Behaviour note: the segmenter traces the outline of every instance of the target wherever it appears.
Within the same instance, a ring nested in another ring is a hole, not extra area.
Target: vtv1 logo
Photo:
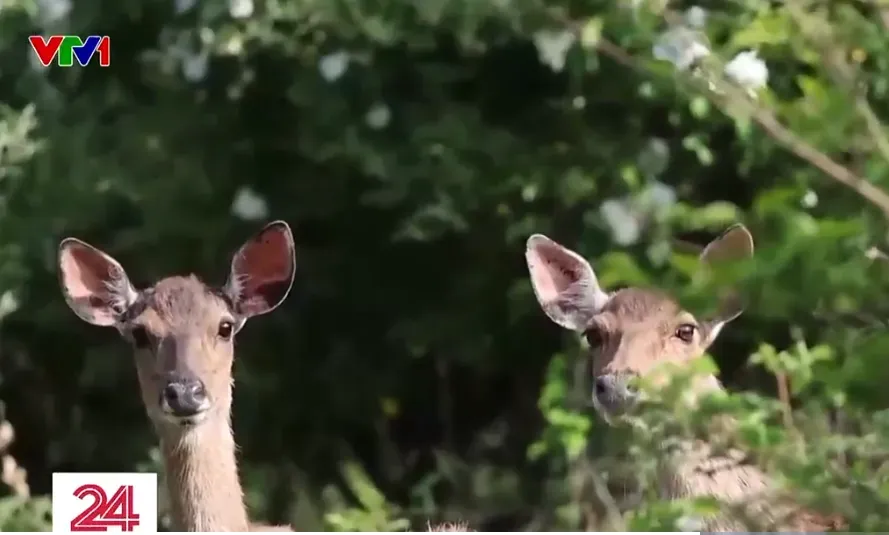
[[[40,63],[45,67],[49,67],[54,59],[59,67],[73,67],[75,59],[79,65],[84,67],[88,65],[93,57],[98,53],[99,66],[104,67],[110,66],[110,37],[93,35],[89,36],[84,39],[78,36],[68,35],[56,35],[45,37],[36,35],[28,37],[31,47]]]
[[[53,532],[76,533],[95,533],[112,531],[127,532],[157,532],[157,475],[146,473],[53,473],[52,492]]]

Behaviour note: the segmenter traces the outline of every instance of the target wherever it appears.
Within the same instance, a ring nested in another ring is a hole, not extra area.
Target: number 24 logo
[[[121,485],[109,499],[105,491],[101,486],[94,484],[84,484],[76,489],[72,495],[82,500],[89,497],[93,497],[93,502],[72,520],[70,524],[70,531],[75,532],[106,531],[110,527],[118,526],[124,532],[133,532],[133,528],[139,525],[139,514],[133,512],[133,485]]]

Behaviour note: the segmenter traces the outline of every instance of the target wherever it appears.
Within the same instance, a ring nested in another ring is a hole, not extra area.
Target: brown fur
[[[605,333],[603,346],[593,355],[593,368],[595,376],[604,372],[623,373],[648,376],[660,362],[685,363],[703,354],[713,341],[708,335],[706,322],[700,322],[671,298],[660,291],[636,288],[629,288],[614,293],[606,306],[591,322]],[[790,503],[777,504],[773,483],[768,476],[756,467],[737,449],[724,454],[713,453],[708,443],[701,441],[685,442],[680,453],[664,460],[664,492],[669,498],[715,497],[732,507],[741,507],[747,516],[762,524],[755,528],[803,531],[823,531],[823,525],[838,523],[836,519],[796,508]],[[728,515],[704,520],[704,529],[708,531],[745,531],[750,527]],[[684,342],[673,335],[677,326],[684,323],[696,324],[700,328],[691,344]],[[721,388],[716,377],[708,377],[697,386],[701,390]]]
[[[428,527],[428,532],[471,532],[476,531],[469,529],[468,524],[460,522],[456,523],[447,523],[439,524],[434,526],[430,525]]]
[[[662,360],[685,361],[702,352],[707,344],[706,334],[697,335],[694,344],[687,344],[671,335],[680,324],[696,322],[692,316],[684,311],[674,302],[658,291],[635,288],[628,288],[614,293],[602,311],[593,318],[588,327],[597,331],[604,341],[603,346],[594,360],[593,374],[598,375],[605,372],[619,372],[631,370],[642,375],[649,371]]]
[[[154,421],[161,417],[153,411],[158,410],[159,395],[165,375],[174,370],[187,371],[201,378],[212,400],[214,415],[218,420],[227,422],[231,406],[232,365],[234,353],[232,344],[216,337],[219,322],[233,316],[227,304],[194,276],[186,277],[175,276],[161,280],[152,289],[143,292],[142,305],[130,309],[138,314],[131,313],[126,324],[120,328],[125,332],[141,326],[157,343],[147,350],[136,350],[136,365],[145,406]]]
[[[267,531],[270,526],[249,525],[238,475],[235,454],[236,447],[230,425],[232,385],[233,344],[221,342],[215,335],[220,320],[231,315],[229,305],[194,276],[162,279],[149,292],[143,292],[145,304],[140,313],[128,319],[128,328],[143,326],[158,342],[155,354],[142,355],[143,351],[136,351],[137,371],[144,403],[159,433],[171,500],[171,507],[176,526],[185,531]],[[191,430],[164,424],[162,417],[152,413],[156,410],[161,379],[171,365],[187,367],[203,380],[212,398],[214,415],[207,422]],[[288,527],[277,527],[276,531],[293,531]]]
[[[742,312],[733,295],[724,300],[722,310],[711,318],[698,318],[682,308],[672,297],[658,290],[628,288],[609,294],[600,289],[593,268],[578,254],[541,235],[529,237],[526,257],[535,294],[543,310],[555,323],[584,334],[592,343],[593,376],[610,378],[643,377],[657,383],[661,378],[652,376],[660,363],[685,364],[703,354],[726,323]],[[748,463],[739,450],[718,454],[704,441],[685,441],[678,450],[659,460],[663,470],[659,489],[668,499],[713,496],[729,506],[725,514],[703,519],[703,531],[745,531],[750,528],[741,518],[752,518],[759,528],[786,531],[823,531],[826,526],[842,525],[842,518],[824,516],[796,506],[779,490],[765,473]],[[752,237],[743,226],[734,226],[704,249],[701,258],[705,265],[718,261],[743,259],[753,255]],[[722,388],[715,376],[708,376],[693,385],[690,400],[702,392]],[[596,407],[610,422],[613,408],[600,405]],[[692,336],[680,336],[679,329],[691,330]],[[622,496],[616,496],[618,504],[625,502]],[[629,394],[622,394],[625,400],[632,400]],[[744,514],[735,514],[739,507]]]
[[[67,303],[84,321],[103,326],[114,326],[126,337],[144,343],[144,347],[135,346],[135,361],[143,403],[159,437],[174,527],[178,531],[293,531],[289,526],[251,525],[248,520],[235,454],[236,447],[230,424],[233,380],[234,335],[247,318],[271,311],[286,297],[293,279],[294,259],[292,234],[284,222],[276,222],[268,225],[241,248],[235,256],[228,283],[220,290],[211,289],[194,276],[164,278],[150,288],[139,291],[132,287],[122,267],[110,256],[87,244],[71,238],[61,242],[59,258],[61,286]],[[171,376],[197,378],[203,385],[209,405],[188,424],[169,416],[162,405],[162,392]],[[231,327],[228,335],[223,335],[223,324]]]

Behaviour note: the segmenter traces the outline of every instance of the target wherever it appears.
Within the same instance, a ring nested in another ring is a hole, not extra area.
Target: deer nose
[[[611,398],[617,388],[615,376],[609,374],[596,377],[594,384],[594,395],[598,400],[603,401]]]
[[[162,391],[163,402],[174,416],[181,417],[193,416],[207,408],[209,404],[208,399],[204,385],[199,379],[179,379],[167,383]]]
[[[612,374],[611,373],[597,376],[594,381],[593,396],[597,406],[602,409],[608,412],[613,412],[621,409],[634,400],[636,396],[635,390],[631,388],[629,384],[630,376],[621,374]]]

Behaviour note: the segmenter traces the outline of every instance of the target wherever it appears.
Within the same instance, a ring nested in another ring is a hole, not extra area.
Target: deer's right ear
[[[568,329],[580,332],[585,330],[593,316],[603,308],[608,300],[608,295],[600,287],[596,276],[590,264],[579,255],[541,234],[534,234],[527,241],[525,255],[534,292],[544,312],[557,324]]]
[[[67,238],[60,243],[58,259],[61,289],[68,305],[81,319],[92,324],[102,326],[113,326],[138,297],[138,293],[131,284],[122,266],[109,255],[90,245],[74,238]]]

